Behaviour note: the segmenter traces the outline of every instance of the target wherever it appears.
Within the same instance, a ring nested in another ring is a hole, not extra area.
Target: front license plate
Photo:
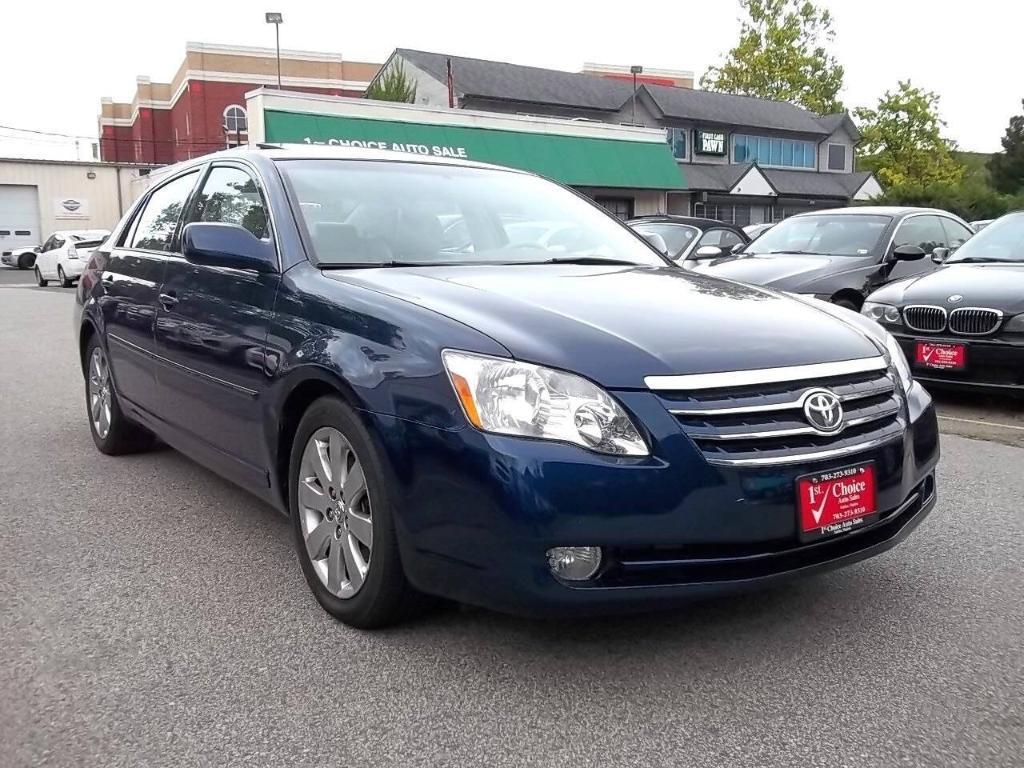
[[[940,370],[962,370],[966,368],[967,356],[966,346],[962,344],[932,343],[918,341],[916,347],[915,361],[918,366],[928,368]]]
[[[875,467],[873,463],[866,463],[832,471],[803,476],[797,479],[798,525],[800,541],[810,541],[847,532],[870,524],[878,518]]]

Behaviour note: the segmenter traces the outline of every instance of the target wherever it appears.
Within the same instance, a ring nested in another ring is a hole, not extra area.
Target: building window
[[[225,131],[230,134],[247,133],[247,115],[245,109],[238,105],[230,105],[225,109],[223,126]]]
[[[629,198],[596,197],[595,202],[610,212],[621,220],[627,220],[633,218],[633,200]]]
[[[752,219],[752,206],[740,204],[730,204],[711,202],[696,202],[693,207],[695,217],[712,219],[740,226],[746,226],[750,224]]]
[[[801,140],[734,134],[733,139],[733,161],[737,163],[756,162],[760,165],[767,166],[802,168],[812,168],[816,166],[815,156],[816,152],[814,142]]]
[[[671,127],[667,129],[667,140],[671,148],[673,156],[677,159],[685,159],[687,151],[687,143],[686,139],[687,133],[687,129]]]
[[[830,143],[828,146],[828,161],[827,166],[829,170],[838,171],[846,171],[846,145],[840,144],[834,144]]]

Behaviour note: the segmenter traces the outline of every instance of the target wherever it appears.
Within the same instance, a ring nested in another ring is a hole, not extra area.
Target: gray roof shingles
[[[446,61],[451,58],[455,90],[463,95],[517,102],[563,106],[614,112],[622,108],[632,95],[632,83],[624,80],[507,63],[399,48],[394,52],[443,83],[447,81]],[[830,134],[846,115],[842,113],[822,118],[791,103],[694,89],[654,85],[642,85],[664,117],[715,124],[764,128],[824,136]]]

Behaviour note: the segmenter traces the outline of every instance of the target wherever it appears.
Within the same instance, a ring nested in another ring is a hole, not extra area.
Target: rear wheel
[[[392,498],[372,439],[352,410],[336,397],[324,397],[314,402],[301,419],[293,444],[289,472],[290,504],[296,548],[307,583],[322,607],[342,622],[358,628],[374,628],[395,622],[409,614],[417,595],[406,580],[398,552]]]
[[[859,305],[852,300],[847,298],[838,298],[832,300],[832,304],[855,312],[859,312]]]
[[[37,265],[35,268],[35,275],[37,282],[38,286],[42,287],[46,287],[48,284],[48,280],[44,279],[40,270]]]
[[[153,435],[127,419],[121,411],[114,388],[106,355],[95,335],[90,341],[86,353],[87,366],[86,375],[86,402],[91,434],[98,449],[107,455],[118,455],[143,451],[151,447],[154,441]]]
[[[73,281],[67,278],[63,269],[62,266],[58,266],[58,277],[61,287],[67,288],[72,287]]]

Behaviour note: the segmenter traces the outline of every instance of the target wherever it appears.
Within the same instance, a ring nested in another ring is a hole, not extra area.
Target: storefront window
[[[815,168],[815,146],[813,142],[798,140],[733,134],[733,161],[737,163],[757,162],[761,165],[781,167]]]
[[[686,139],[687,130],[680,128],[667,128],[667,139],[672,151],[673,155],[676,159],[686,159],[687,143]]]

